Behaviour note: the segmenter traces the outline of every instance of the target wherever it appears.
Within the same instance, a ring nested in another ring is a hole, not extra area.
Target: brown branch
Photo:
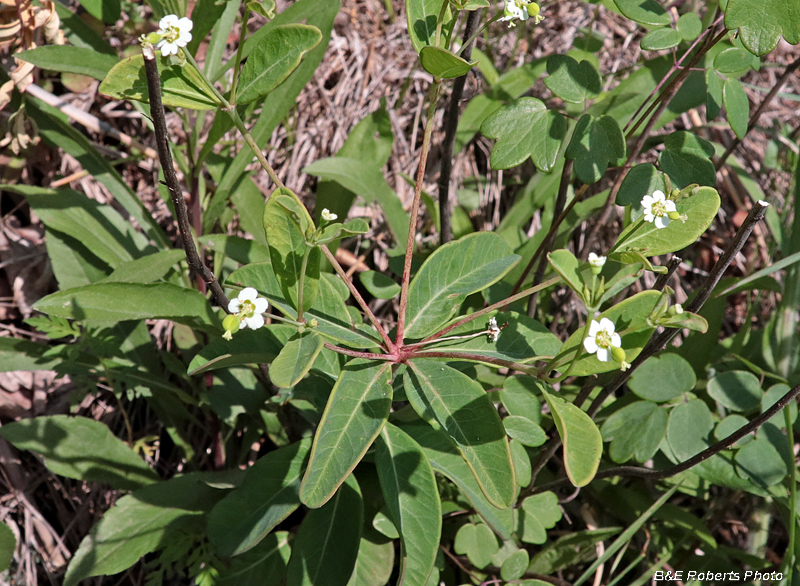
[[[653,286],[653,290],[662,291],[666,286],[669,280],[676,271],[682,261],[681,258],[673,255],[668,262],[667,267],[667,272],[659,275]]]

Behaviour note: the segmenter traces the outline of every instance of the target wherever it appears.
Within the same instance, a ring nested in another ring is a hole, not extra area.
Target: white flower
[[[587,337],[583,340],[583,345],[586,351],[591,354],[596,353],[599,360],[606,363],[612,359],[611,349],[614,347],[621,348],[621,338],[619,334],[615,332],[615,327],[613,322],[607,318],[602,318],[599,322],[592,320]]]
[[[607,258],[606,256],[600,256],[593,252],[591,252],[588,257],[588,261],[592,268],[601,269],[606,262]]]
[[[338,217],[338,215],[329,211],[327,208],[324,208],[321,213],[321,215],[322,219],[328,222],[336,220]]]
[[[671,200],[667,200],[664,193],[658,189],[651,196],[647,195],[642,199],[641,204],[644,208],[644,221],[651,222],[659,229],[667,227],[670,222],[670,213],[677,213],[675,202]]]
[[[538,4],[529,0],[505,0],[503,15],[499,20],[509,22],[509,27],[515,26],[514,19],[525,21],[532,17],[536,25],[545,18],[539,15],[540,8]]]
[[[262,314],[268,309],[269,305],[267,299],[258,296],[256,289],[252,287],[247,287],[238,293],[238,297],[229,301],[228,309],[231,314],[235,314],[240,320],[239,327],[241,329],[247,328],[256,329],[260,328],[265,324],[265,320]]]
[[[185,17],[180,18],[176,15],[170,14],[161,19],[159,23],[160,30],[158,32],[161,37],[156,46],[161,52],[163,56],[173,54],[177,54],[178,48],[184,48],[192,39],[191,31],[193,27],[193,23],[189,18]]]
[[[496,318],[492,317],[489,321],[488,326],[487,336],[489,342],[496,342],[499,336],[501,329],[497,324]]]

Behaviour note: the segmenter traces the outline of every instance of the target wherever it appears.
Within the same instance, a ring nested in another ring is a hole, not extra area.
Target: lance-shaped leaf
[[[580,487],[589,483],[596,474],[602,453],[602,437],[599,430],[593,421],[584,411],[556,396],[546,392],[542,391],[550,409],[555,423],[563,444],[564,464],[567,475],[573,485]]]
[[[288,24],[275,27],[259,40],[249,54],[241,72],[236,101],[240,104],[245,104],[266,96],[288,77],[300,63],[303,55],[317,46],[323,37],[320,30],[314,26],[299,24]]]
[[[286,586],[311,586],[325,584],[325,586],[346,586],[351,575],[357,558],[363,523],[363,503],[360,490],[354,476],[350,475],[330,501],[321,508],[310,511],[303,520],[294,543],[286,574]]]
[[[313,223],[307,211],[292,197],[285,192],[282,187],[272,193],[265,207],[263,221],[272,262],[273,271],[279,282],[285,299],[289,300],[293,307],[297,308],[298,296],[299,276],[305,272],[302,302],[304,311],[308,310],[315,300],[319,290],[320,254],[318,247],[310,247],[306,242],[305,234],[313,228]]]
[[[617,163],[626,153],[625,139],[616,120],[610,116],[602,116],[598,118],[585,114],[578,122],[573,133],[570,143],[565,152],[566,158],[574,160],[574,169],[581,181],[591,184],[599,181],[605,173],[608,165]]]
[[[403,548],[403,563],[398,584],[405,586],[425,586],[433,568],[438,551],[441,529],[441,506],[436,481],[430,463],[419,445],[404,432],[391,424],[386,424],[376,444],[376,463],[384,499],[402,540]]]
[[[425,70],[438,78],[449,79],[456,78],[465,75],[478,62],[469,62],[447,50],[439,47],[427,46],[422,49],[420,53],[421,64]]]
[[[575,103],[581,103],[588,99],[594,99],[602,89],[600,76],[592,63],[586,60],[579,62],[568,55],[552,55],[547,62],[547,69],[549,76],[544,79],[545,86],[564,101]]]
[[[31,450],[42,456],[48,469],[59,475],[90,482],[103,482],[121,490],[132,490],[158,481],[158,476],[134,451],[113,435],[105,424],[85,417],[71,417],[63,415],[30,418],[4,425],[0,430],[0,435],[21,450]]]
[[[277,356],[269,369],[270,379],[272,383],[281,388],[290,388],[299,382],[312,367],[324,344],[324,340],[315,331],[306,331],[297,334],[290,339]]]
[[[523,97],[501,108],[486,119],[481,126],[481,131],[486,137],[498,139],[491,152],[491,165],[493,169],[506,169],[514,167],[522,163],[530,156],[539,171],[549,172],[554,166],[567,130],[567,123],[560,114],[547,110],[543,102],[535,98]]]
[[[207,535],[218,554],[224,557],[236,556],[253,548],[279,523],[301,505],[298,493],[301,477],[311,445],[310,438],[278,449],[259,459],[246,473],[242,484],[233,490],[212,509],[208,519]]]
[[[301,501],[311,508],[317,508],[326,503],[359,462],[379,433],[389,415],[392,400],[391,369],[389,364],[355,358],[345,366],[332,390],[325,410],[316,432],[307,470],[303,479],[300,491]]]
[[[406,0],[406,7],[407,23],[408,29],[414,49],[419,53],[425,46],[434,44],[437,21],[443,5],[446,0]]]
[[[409,286],[405,335],[410,338],[420,338],[432,333],[446,323],[453,315],[467,296],[483,289],[496,282],[519,261],[520,257],[512,253],[507,243],[494,232],[479,232],[464,237],[440,247],[425,262]]]
[[[422,359],[412,361],[404,376],[404,385],[408,399],[417,413],[436,429],[440,429],[447,434],[469,466],[488,501],[499,508],[506,508],[513,503],[516,491],[511,455],[504,428],[496,409],[480,384],[461,372],[441,363]]]
[[[775,49],[782,35],[788,43],[795,45],[800,43],[800,3],[795,0],[729,0],[725,12],[725,26],[729,29],[739,29],[742,42],[754,55],[765,55]]]
[[[162,84],[162,102],[166,106],[200,110],[214,109],[222,105],[207,86],[199,72],[188,64],[174,64],[173,58],[158,56],[156,60]],[[121,60],[110,70],[100,85],[98,92],[111,98],[123,100],[128,99],[149,103],[148,87],[144,67],[144,59],[141,54]]]

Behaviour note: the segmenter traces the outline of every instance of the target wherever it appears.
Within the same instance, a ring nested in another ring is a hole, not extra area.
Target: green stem
[[[621,235],[620,239],[618,240],[606,254],[606,256],[610,255],[613,253],[626,241],[637,231],[645,224],[644,217],[643,215],[637,220],[637,224],[632,227],[630,231],[625,234]]]
[[[787,433],[787,440],[789,448],[789,453],[792,454],[792,465],[790,468],[790,488],[789,511],[789,542],[786,549],[784,564],[786,567],[786,584],[792,584],[792,576],[795,565],[795,545],[797,521],[796,514],[796,479],[797,469],[794,458],[794,437],[790,410],[790,406],[784,407],[784,416]]]
[[[236,103],[236,93],[240,71],[240,67],[245,43],[245,39],[247,32],[247,25],[251,11],[248,9],[245,10],[242,22],[242,33],[241,33],[237,50],[232,83],[230,93],[230,102],[235,105]]]
[[[441,39],[441,35],[444,19],[446,15],[446,12],[449,6],[449,0],[445,0],[442,5],[437,21],[435,41],[435,45],[440,48]]]
[[[592,319],[587,316],[587,320],[584,326],[582,335],[579,343],[576,348],[576,352],[571,361],[566,371],[559,376],[554,378],[546,377],[545,380],[549,383],[554,383],[559,382],[568,377],[576,364],[583,350],[583,340],[586,339]],[[555,357],[545,368],[544,372],[549,372],[557,368],[551,363],[555,362]]]
[[[489,26],[503,17],[503,12],[499,12],[498,14],[493,17],[488,21],[481,27],[470,37],[461,45],[463,46],[467,46],[474,42],[477,37]]]

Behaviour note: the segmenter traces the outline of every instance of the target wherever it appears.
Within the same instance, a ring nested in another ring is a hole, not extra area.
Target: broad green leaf
[[[611,441],[609,455],[614,462],[623,463],[635,457],[635,461],[643,463],[649,460],[654,456],[666,434],[668,419],[666,411],[654,403],[647,401],[636,401],[615,412],[606,419],[601,428],[601,433],[605,441]]]
[[[121,13],[121,4],[120,0],[80,0],[80,4],[85,8],[88,13],[98,20],[108,24],[112,24],[119,20]]]
[[[15,535],[8,525],[5,523],[0,522],[0,572],[5,572],[10,566],[14,556],[14,552],[16,548],[16,540]]]
[[[752,373],[745,371],[727,371],[718,374],[708,381],[707,390],[710,396],[727,408],[735,411],[748,412],[759,406],[763,397],[763,393],[759,379]]]
[[[664,142],[664,150],[659,157],[661,168],[668,174],[674,185],[681,189],[693,183],[714,187],[716,180],[716,173],[713,162],[709,159],[714,153],[713,145],[707,141],[687,131],[676,131],[667,136]]]
[[[392,299],[399,295],[401,288],[391,277],[382,273],[375,271],[365,271],[358,274],[361,282],[370,294],[379,299]]]
[[[547,61],[547,71],[549,76],[544,79],[544,85],[557,96],[565,101],[575,103],[582,103],[586,100],[596,98],[602,89],[600,75],[590,61],[586,60],[579,62],[569,55],[551,55]]]
[[[649,51],[659,51],[673,48],[679,45],[682,40],[681,34],[676,30],[669,27],[655,29],[646,34],[641,40],[640,44],[642,49]]]
[[[553,268],[563,279],[566,284],[576,293],[582,297],[582,292],[584,288],[584,284],[581,276],[579,260],[569,251],[565,249],[559,249],[548,254],[548,260]]]
[[[403,561],[398,584],[405,586],[425,586],[433,568],[438,551],[442,525],[441,507],[437,485],[430,463],[419,445],[399,428],[387,423],[384,427],[376,444],[376,464],[384,499],[402,539],[403,551]]]
[[[501,572],[501,578],[506,581],[516,580],[522,577],[526,571],[530,562],[529,553],[524,549],[519,549],[510,556],[502,563]]]
[[[713,69],[727,78],[737,78],[742,76],[750,70],[753,63],[754,56],[744,49],[737,47],[733,47],[720,51],[714,58],[713,65]]]
[[[325,504],[358,464],[383,427],[390,412],[392,397],[391,372],[390,363],[355,359],[344,367],[332,391],[316,433],[307,469],[300,488],[300,500],[310,508],[318,508]]]
[[[476,524],[467,523],[461,526],[456,534],[453,547],[455,552],[459,554],[466,555],[475,568],[482,569],[488,566],[499,549],[499,545],[496,537],[488,526],[482,523]]]
[[[451,340],[426,346],[431,350],[475,354],[519,362],[528,362],[537,357],[554,355],[561,346],[560,340],[537,321],[515,312],[495,312],[487,314],[481,318],[453,330],[448,335],[456,336],[473,334],[485,330],[490,318],[494,317],[503,329],[495,342],[490,341],[485,334],[460,340]]]
[[[596,473],[602,453],[602,437],[596,425],[586,413],[574,405],[559,397],[543,391],[544,396],[551,411],[555,423],[563,444],[564,464],[567,475],[573,485],[580,487],[589,483]]]
[[[286,574],[286,586],[345,586],[349,580],[357,559],[363,523],[363,504],[360,490],[354,476],[350,475],[331,499],[321,508],[309,511],[302,523],[295,539]]]
[[[524,417],[520,416],[510,415],[503,419],[504,427],[508,436],[519,441],[522,444],[532,447],[536,447],[543,444],[547,438],[543,429],[536,423]]]
[[[477,62],[469,62],[447,50],[439,47],[431,46],[425,46],[420,52],[420,57],[421,63],[424,69],[436,77],[442,79],[450,79],[460,77],[467,74],[471,68],[475,66]]]
[[[208,475],[189,474],[147,486],[119,499],[112,508],[105,512],[102,518],[82,541],[70,562],[63,582],[63,586],[75,586],[84,579],[94,576],[117,574],[129,568],[143,556],[167,545],[170,532],[202,524],[203,518],[224,492],[210,487],[207,483]]]
[[[706,119],[709,121],[716,119],[721,110],[723,100],[722,91],[723,83],[719,76],[713,68],[707,68],[705,74],[707,88],[706,105]]]
[[[0,372],[52,370],[62,362],[61,358],[57,356],[50,357],[47,353],[50,347],[41,343],[37,343],[22,339],[4,336],[0,338]]]
[[[549,172],[554,168],[567,128],[566,122],[562,115],[553,111],[548,111],[543,102],[535,98],[523,97],[501,108],[488,117],[481,125],[481,132],[487,137],[497,139],[497,143],[493,146],[490,163],[493,169],[506,169],[521,165],[529,156],[540,171]]]
[[[247,552],[228,561],[221,568],[215,586],[278,586],[282,583],[291,551],[289,544],[290,534],[285,531],[278,531],[266,536],[260,544]]]
[[[729,123],[737,138],[742,139],[746,135],[749,122],[750,112],[750,106],[748,98],[740,82],[734,79],[726,79],[723,85],[723,102]]]
[[[347,586],[385,586],[389,581],[394,565],[394,543],[389,540],[373,540],[365,536],[361,537],[356,564]]]
[[[655,166],[649,163],[643,163],[632,167],[623,180],[616,198],[616,205],[630,205],[641,210],[641,200],[646,195],[652,195],[653,191],[660,190],[665,193],[665,186],[663,180]]]
[[[684,41],[693,41],[702,33],[703,27],[702,22],[697,14],[693,12],[688,12],[681,15],[677,22],[677,29]]]
[[[292,197],[283,192],[283,187],[274,191],[267,202],[264,211],[263,222],[271,257],[273,271],[279,282],[285,299],[289,300],[293,307],[297,308],[298,298],[299,275],[305,270],[305,276],[302,299],[304,311],[308,310],[314,302],[319,291],[320,253],[318,247],[311,247],[306,243],[305,230],[313,230],[313,225],[307,211]]]
[[[101,282],[150,283],[160,280],[166,276],[178,262],[186,259],[186,252],[181,249],[172,249],[158,252],[133,260],[119,264],[110,275],[101,280]]]
[[[689,197],[682,199],[676,203],[678,213],[687,215],[685,223],[680,220],[672,221],[664,228],[658,228],[655,224],[646,222],[643,226],[635,231],[619,248],[619,252],[640,252],[646,256],[651,257],[677,251],[694,243],[709,227],[716,216],[720,205],[720,198],[715,188],[701,187],[695,189]]]
[[[292,337],[282,349],[269,368],[270,379],[272,383],[281,388],[291,388],[301,380],[312,367],[324,344],[323,338],[313,331],[305,331]]]
[[[527,543],[542,544],[547,541],[547,530],[555,526],[562,516],[562,512],[558,504],[558,497],[550,491],[528,497],[522,502],[519,520],[520,528],[516,531],[521,540]]]
[[[502,278],[519,260],[502,238],[493,232],[479,232],[461,238],[440,247],[426,260],[410,284],[408,295],[405,336],[409,338],[421,338],[432,333],[450,320],[467,296],[485,288]]]
[[[326,180],[334,181],[362,198],[368,203],[378,202],[389,225],[390,230],[396,242],[404,243],[407,237],[409,225],[408,215],[403,208],[402,202],[388,184],[379,166],[358,159],[339,156],[318,160],[303,169],[305,173],[316,176]]]
[[[545,387],[545,383],[527,375],[513,375],[506,378],[500,394],[503,405],[510,415],[523,417],[539,425],[542,417],[541,402],[536,395],[541,393],[541,389]]]
[[[670,20],[669,15],[657,0],[614,0],[614,2],[622,14],[628,18],[640,24],[654,26],[665,26],[670,24]]]
[[[436,28],[438,18],[445,0],[406,0],[406,13],[408,30],[415,50],[420,53],[425,46],[434,44]]]
[[[631,375],[628,385],[632,392],[643,399],[655,402],[666,402],[694,389],[697,381],[694,371],[689,363],[677,353],[663,353],[649,358]]]
[[[286,340],[297,330],[295,326],[281,324],[270,324],[258,330],[245,329],[238,331],[231,341],[224,339],[220,336],[212,341],[194,356],[187,370],[188,374],[194,375],[217,369],[246,364],[266,364],[272,362],[282,349]]]
[[[728,0],[725,16],[725,26],[729,29],[739,29],[740,37],[745,47],[756,55],[765,55],[775,49],[782,35],[787,42],[795,45],[800,43],[800,3],[795,0]]]
[[[596,183],[604,175],[609,164],[614,164],[624,157],[626,152],[625,140],[616,120],[610,116],[604,116],[596,118],[586,113],[578,122],[565,153],[566,158],[574,160],[574,169],[579,178],[586,183]]]
[[[515,481],[518,486],[522,488],[529,486],[532,479],[532,469],[531,458],[523,444],[518,439],[510,439],[509,446],[511,451],[513,467],[515,472]],[[544,443],[545,437],[541,443]]]
[[[0,434],[19,449],[34,451],[42,456],[48,469],[56,474],[89,482],[102,482],[121,490],[133,490],[157,481],[158,476],[136,453],[113,434],[105,424],[88,418],[57,415],[24,419],[0,427]]]
[[[771,407],[790,390],[790,386],[780,383],[771,386],[764,395],[761,402],[761,411],[763,412],[767,410]],[[781,411],[768,421],[780,430],[786,427],[785,420],[783,411]],[[798,405],[793,401],[788,407],[792,424],[796,421],[798,414]],[[0,363],[3,361],[0,358]]]
[[[400,427],[407,433],[422,447],[434,470],[445,476],[457,486],[461,493],[489,526],[504,540],[510,539],[513,531],[513,512],[511,508],[499,509],[487,501],[474,475],[465,461],[458,452],[446,434],[421,421],[411,424],[405,423]]]
[[[705,403],[698,399],[693,399],[685,403],[682,403],[673,408],[670,414],[667,433],[667,438],[672,452],[679,461],[685,461],[710,446],[709,438],[713,428],[713,423],[710,411]]]
[[[196,290],[184,288],[168,283],[145,284],[131,283],[98,283],[57,292],[37,301],[34,308],[44,313],[74,319],[86,319],[115,322],[129,320],[195,318],[207,324],[217,325],[220,319],[212,310],[206,298]]]
[[[200,74],[190,65],[175,64],[171,57],[156,56],[156,60],[162,84],[162,101],[165,106],[178,107],[197,110],[215,109],[221,105],[216,97],[207,87]],[[108,73],[99,86],[98,92],[108,97],[121,100],[129,99],[149,103],[148,90],[144,66],[144,57],[140,54],[119,61]]]
[[[92,49],[67,45],[44,45],[31,50],[16,53],[14,57],[33,64],[42,69],[79,74],[89,76],[102,81],[109,71],[118,63],[118,59],[112,56],[98,52]]]
[[[301,505],[298,494],[301,476],[306,464],[311,444],[310,438],[275,450],[256,461],[247,471],[241,484],[215,505],[208,517],[207,536],[218,554],[224,557],[233,557],[250,550],[261,542],[269,532]]]
[[[748,479],[757,486],[764,488],[774,485],[784,480],[789,472],[786,462],[777,449],[765,437],[758,437],[737,451],[735,458],[736,470],[742,478]]]
[[[622,346],[626,353],[626,360],[631,363],[640,352],[655,330],[647,323],[646,319],[653,310],[660,297],[660,293],[652,290],[639,293],[610,308],[592,319],[598,321],[605,317],[609,318],[615,325],[621,336]],[[572,375],[581,376],[618,369],[620,365],[614,361],[604,362],[599,361],[595,354],[586,354],[583,349],[583,328],[580,328],[566,341],[558,355],[560,357],[559,364],[563,366],[566,360],[571,360],[579,344],[581,345],[582,358],[578,359],[570,372]],[[625,328],[622,332],[623,324]]]
[[[741,415],[737,414],[732,414],[721,420],[716,426],[714,430],[714,437],[718,440],[723,440],[735,432],[749,423],[748,419]],[[741,447],[748,443],[754,439],[754,434],[748,434],[735,442],[732,447]],[[782,418],[782,412],[777,415]]]
[[[266,96],[285,80],[297,67],[305,54],[317,46],[323,38],[318,27],[300,24],[288,24],[275,27],[259,40],[251,50],[241,71],[236,100],[238,104],[246,104]]]
[[[516,490],[510,452],[502,424],[494,405],[479,384],[466,375],[442,363],[418,359],[410,363],[404,377],[404,387],[410,402],[419,415],[435,428],[443,430],[450,438],[469,466],[489,502],[502,509],[513,504]]]

